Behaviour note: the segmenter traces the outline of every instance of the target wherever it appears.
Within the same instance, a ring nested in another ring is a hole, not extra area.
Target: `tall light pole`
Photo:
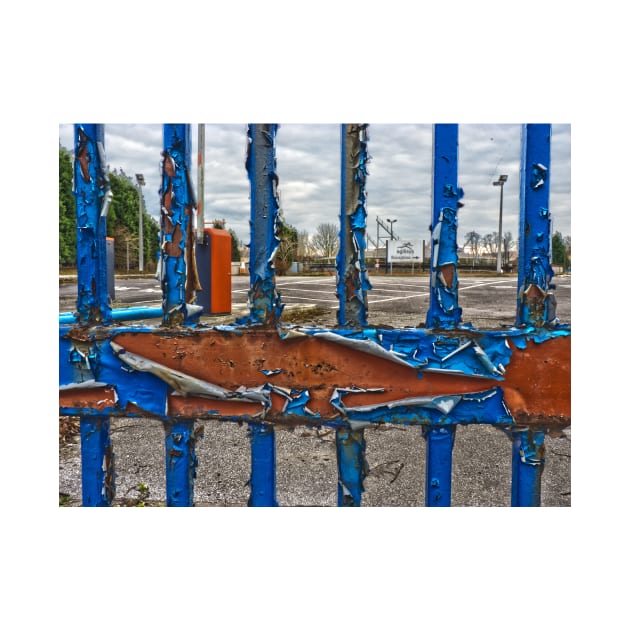
[[[499,176],[499,179],[492,184],[495,186],[500,186],[500,196],[499,219],[499,236],[498,241],[497,264],[497,273],[502,273],[502,257],[501,253],[502,247],[502,219],[503,197],[503,187],[508,178],[508,176],[504,174]]]
[[[398,221],[396,219],[391,220],[393,219],[386,218],[387,222],[389,222],[390,226],[390,232],[391,240],[395,240],[393,229],[393,224]],[[394,274],[393,273],[393,264],[391,258],[391,252],[390,255],[390,275]]]
[[[145,184],[144,174],[136,174],[136,179],[138,184],[139,194],[139,232],[138,230],[139,238],[139,271],[143,272],[143,223],[142,200],[142,188]]]

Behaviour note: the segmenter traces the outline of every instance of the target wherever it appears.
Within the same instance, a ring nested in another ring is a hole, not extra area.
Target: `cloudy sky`
[[[395,230],[399,236],[419,240],[428,239],[431,214],[432,124],[384,124],[370,124],[368,149],[371,159],[368,168],[368,234],[376,241],[376,218],[396,220]],[[482,235],[498,231],[499,188],[492,185],[501,173],[509,176],[504,188],[503,229],[517,238],[518,232],[521,124],[459,124],[459,184],[464,190],[463,206],[459,213],[459,244],[463,245],[466,233],[474,230]],[[280,124],[277,139],[277,158],[281,204],[286,220],[298,229],[313,235],[321,222],[338,223],[340,204],[340,126],[333,124]],[[249,184],[245,168],[246,124],[206,124],[205,177],[205,220],[222,219],[247,243],[249,236]],[[112,169],[123,169],[126,174],[143,173],[147,182],[144,192],[148,213],[159,218],[160,154],[162,147],[162,124],[105,124],[105,146],[107,161]],[[571,234],[570,124],[552,124],[550,184],[550,205],[554,229],[566,236]],[[58,129],[61,146],[73,149],[73,124],[61,124]],[[191,164],[196,183],[198,126],[191,124],[193,147]]]

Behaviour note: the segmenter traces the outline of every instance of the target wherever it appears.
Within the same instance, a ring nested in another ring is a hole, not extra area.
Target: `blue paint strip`
[[[276,460],[275,433],[272,426],[261,423],[249,423],[248,435],[251,445],[251,471],[250,482],[251,492],[247,506],[254,507],[277,507],[276,492]]]
[[[110,423],[107,417],[100,415],[93,417],[80,417],[81,458],[82,490],[82,502],[84,507],[107,507],[111,505],[115,490],[114,481],[114,457],[110,441]]]
[[[249,124],[248,129],[248,148],[246,166],[250,183],[250,283],[249,298],[250,316],[236,321],[242,324],[259,324],[274,325],[279,321],[283,308],[280,295],[276,290],[274,260],[280,241],[279,231],[280,225],[278,190],[278,179],[276,163],[275,140],[278,124]]]
[[[427,447],[426,460],[425,503],[426,507],[449,507],[451,502],[452,455],[456,426],[447,426],[423,428],[423,436],[426,440]]]
[[[428,328],[447,329],[457,327],[461,320],[461,309],[458,305],[457,244],[458,208],[464,191],[457,186],[458,166],[458,124],[438,124],[434,126],[433,189],[433,209],[431,230],[432,236],[430,288],[430,303],[425,322]]]
[[[77,312],[79,320],[82,324],[108,324],[111,319],[111,306],[109,301],[107,281],[106,228],[106,215],[110,197],[110,192],[104,153],[104,126],[100,124],[75,124],[74,129],[75,154],[74,167],[74,190],[77,220],[77,269],[78,273],[77,286],[78,293],[77,304]]]
[[[189,420],[170,423],[165,423],[166,475],[167,507],[192,507],[194,502],[194,480],[196,476],[197,460],[195,453],[194,421]]]
[[[544,432],[522,428],[515,428],[510,430],[513,443],[512,450],[512,483],[511,506],[516,507],[539,507],[541,503],[541,482],[544,465]]]
[[[193,270],[187,268],[187,250],[195,245],[190,238],[191,223],[196,202],[190,180],[191,151],[192,147],[191,129],[189,124],[164,124],[163,129],[163,151],[162,155],[160,196],[161,202],[161,230],[160,273],[163,295],[163,323],[168,326],[193,323],[203,310],[201,306],[195,304],[195,295],[191,287]]]
[[[551,124],[526,124],[522,130],[522,146],[520,180],[520,206],[518,284],[516,325],[531,325],[540,327],[556,321],[555,310],[555,286],[550,283],[554,273],[551,267],[551,217],[549,209]]]
[[[341,202],[339,239],[340,245],[336,260],[336,279],[339,304],[337,318],[339,325],[366,326],[368,309],[367,291],[371,289],[365,262],[367,211],[366,205],[367,197],[366,187],[367,167],[370,157],[367,151],[368,125],[345,125],[341,126]]]
[[[360,428],[354,430],[342,429],[336,430],[336,446],[338,469],[338,507],[360,507],[362,493],[364,489],[363,482],[367,473],[367,465],[365,455],[365,447],[364,430]]]

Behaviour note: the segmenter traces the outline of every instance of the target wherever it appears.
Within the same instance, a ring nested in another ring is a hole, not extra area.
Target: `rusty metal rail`
[[[426,506],[450,506],[452,449],[457,425],[483,423],[503,428],[513,441],[512,506],[539,506],[545,434],[570,425],[570,327],[557,321],[550,258],[549,184],[551,127],[543,124],[523,125],[519,274],[515,324],[510,329],[481,331],[461,324],[457,272],[457,213],[462,192],[457,183],[458,125],[435,125],[430,303],[424,328],[375,328],[368,325],[369,280],[364,258],[365,243],[368,126],[341,125],[341,171],[340,249],[337,258],[338,326],[332,329],[284,325],[280,321],[283,305],[275,283],[274,257],[280,241],[277,164],[275,153],[277,124],[253,124],[248,127],[247,171],[251,186],[250,315],[227,326],[201,325],[195,292],[200,289],[195,264],[195,201],[190,178],[190,125],[165,125],[162,170],[161,275],[163,291],[163,315],[161,326],[115,324],[107,301],[105,225],[108,198],[103,125],[75,125],[75,190],[77,215],[79,283],[75,322],[60,326],[60,414],[81,417],[82,497],[85,506],[110,506],[115,496],[115,460],[109,436],[110,417],[156,417],[165,425],[167,506],[192,506],[197,459],[195,455],[196,421],[245,421],[251,442],[250,506],[275,506],[275,426],[330,426],[336,433],[338,472],[338,506],[359,506],[366,472],[364,428],[379,423],[421,425],[427,445]]]

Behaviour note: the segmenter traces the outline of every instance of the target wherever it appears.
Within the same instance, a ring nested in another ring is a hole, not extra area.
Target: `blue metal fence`
[[[115,459],[109,436],[109,419],[115,416],[159,418],[165,426],[167,506],[192,506],[196,470],[195,421],[215,420],[247,422],[251,446],[250,506],[276,506],[275,425],[331,426],[336,432],[339,506],[360,506],[366,470],[364,427],[382,423],[421,425],[427,445],[425,490],[426,506],[450,506],[452,455],[457,425],[484,423],[504,428],[513,442],[512,506],[540,506],[540,485],[544,462],[544,434],[570,424],[570,327],[557,321],[551,279],[549,189],[551,125],[524,125],[521,173],[518,297],[514,327],[499,331],[480,331],[461,324],[457,272],[457,214],[463,192],[457,185],[458,125],[435,125],[430,303],[424,328],[381,329],[368,326],[369,282],[365,261],[365,250],[368,125],[341,125],[341,180],[340,247],[337,259],[338,326],[332,330],[282,324],[282,298],[276,289],[274,259],[280,240],[276,146],[277,124],[249,124],[246,169],[251,186],[250,315],[228,326],[200,325],[195,292],[200,288],[195,265],[195,197],[190,177],[190,125],[165,125],[162,157],[161,238],[162,323],[158,326],[112,324],[124,318],[107,303],[106,218],[110,196],[105,165],[104,125],[76,124],[75,129],[78,290],[76,314],[60,321],[60,414],[80,416],[83,506],[109,506],[115,498]],[[306,369],[305,357],[325,356],[331,366],[354,365],[357,381],[350,383]],[[280,374],[272,379],[260,367],[261,356],[278,360]],[[219,355],[235,368],[228,374],[217,367]],[[386,379],[371,369],[370,365],[389,366]],[[351,398],[369,396],[367,405],[350,404]]]

